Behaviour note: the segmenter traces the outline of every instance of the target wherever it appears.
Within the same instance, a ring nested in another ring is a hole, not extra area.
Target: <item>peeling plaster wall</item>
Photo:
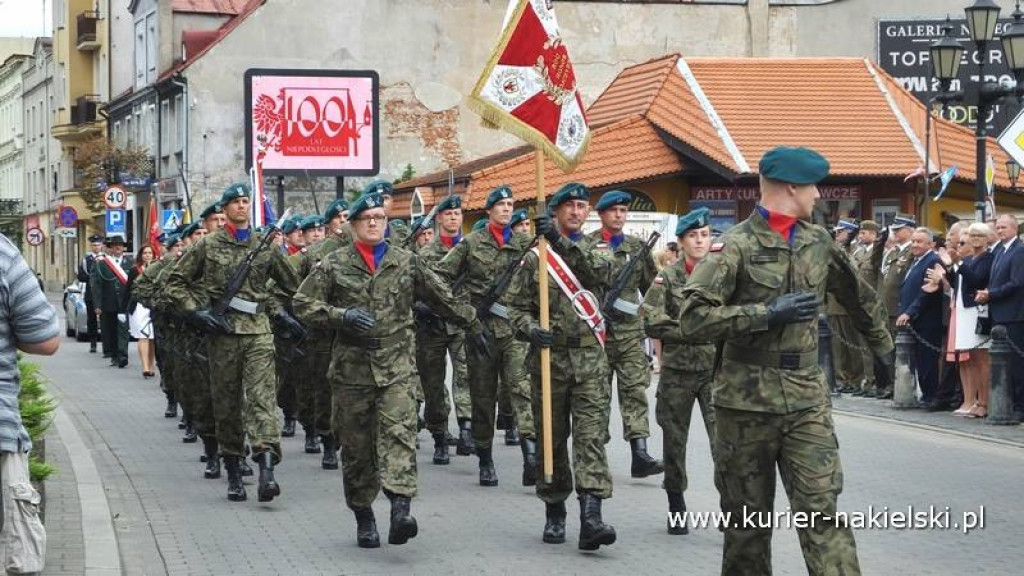
[[[251,67],[376,69],[381,79],[381,177],[395,178],[409,162],[420,174],[521,144],[517,138],[481,127],[479,117],[463,105],[497,39],[507,0],[322,0],[327,9],[311,15],[308,0],[271,0],[184,72],[190,86],[189,172],[196,195],[210,200],[225,184],[244,178],[243,72]],[[675,51],[694,56],[742,56],[750,54],[748,13],[746,6],[594,3],[559,3],[557,7],[562,31],[572,53],[585,102],[589,105],[624,67]],[[792,45],[790,30],[769,26],[770,49]],[[769,8],[773,12],[787,12],[792,8]]]

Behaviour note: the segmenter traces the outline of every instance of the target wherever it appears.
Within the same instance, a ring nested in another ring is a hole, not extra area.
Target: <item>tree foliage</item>
[[[81,144],[75,148],[74,167],[81,177],[82,199],[94,213],[103,209],[103,187],[100,183],[116,184],[119,173],[127,173],[138,176],[149,175],[153,173],[152,157],[141,148],[120,148],[104,137],[96,137]]]

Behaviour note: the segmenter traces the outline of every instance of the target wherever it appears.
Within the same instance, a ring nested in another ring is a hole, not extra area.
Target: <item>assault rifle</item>
[[[270,246],[275,236],[281,232],[281,227],[290,215],[290,208],[284,212],[279,221],[272,225],[256,246],[249,252],[233,273],[222,295],[212,306],[211,313],[213,324],[224,333],[231,333],[232,329],[225,316],[227,311],[231,307],[231,303],[241,289],[251,271],[252,264],[255,259],[266,247]]]
[[[440,203],[436,203],[428,213],[411,232],[404,240],[401,245],[402,248],[408,248],[422,233],[433,225],[433,222],[438,210]]]
[[[515,274],[524,259],[538,241],[540,236],[536,235],[529,244],[515,258],[511,260],[501,272],[485,294],[477,309],[477,314],[480,319],[495,313],[491,310],[508,289]]]
[[[634,258],[629,259],[616,277],[611,287],[606,293],[601,306],[602,313],[608,317],[621,316],[622,313],[635,315],[636,311],[623,308],[631,304],[621,300],[621,296],[626,287],[629,280],[637,266],[648,258],[655,244],[661,236],[661,232],[655,231]]]

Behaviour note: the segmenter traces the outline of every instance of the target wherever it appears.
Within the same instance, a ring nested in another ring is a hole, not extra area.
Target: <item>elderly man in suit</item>
[[[900,313],[896,321],[897,328],[907,326],[911,327],[915,337],[915,370],[922,393],[922,402],[929,404],[935,401],[938,387],[938,372],[943,331],[942,319],[943,309],[943,297],[940,292],[928,293],[922,290],[929,268],[941,262],[934,250],[934,237],[930,230],[922,227],[914,230],[909,249],[913,259],[905,274],[900,287],[899,299]]]
[[[999,217],[996,221],[995,229],[999,242],[993,249],[993,261],[987,290],[978,290],[974,299],[979,303],[988,303],[990,318],[993,324],[1005,326],[1011,341],[1020,349],[1024,349],[1024,246],[1019,238],[1019,225],[1015,216],[1007,214]],[[1011,356],[1011,368],[1010,373],[1013,385],[1013,407],[1015,419],[1024,421],[1024,359],[1014,352]]]

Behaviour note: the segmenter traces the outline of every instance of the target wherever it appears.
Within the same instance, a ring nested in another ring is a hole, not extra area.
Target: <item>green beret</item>
[[[487,226],[488,220],[487,218],[482,218],[474,223],[471,230],[473,233],[479,230],[483,230]]]
[[[223,204],[218,201],[206,207],[200,214],[200,218],[204,220],[215,214],[219,214],[223,213]]]
[[[398,218],[389,220],[390,224],[399,227],[405,227],[407,226],[406,222],[402,219],[396,219]]]
[[[311,215],[301,220],[299,227],[302,231],[304,231],[318,227],[322,227],[326,224],[322,216],[316,215]]]
[[[523,221],[528,220],[528,212],[524,209],[519,209],[514,212],[511,218],[509,226],[513,227]]]
[[[438,205],[438,213],[446,210],[461,208],[462,204],[462,200],[461,197],[455,194],[452,194],[441,201]]]
[[[195,222],[186,226],[183,230],[181,234],[181,238],[187,238],[194,234],[194,233],[201,228],[200,223]]]
[[[710,225],[710,210],[705,207],[700,207],[679,218],[675,232],[677,237],[682,236],[687,232],[691,230],[706,227]]]
[[[228,186],[223,192],[219,203],[223,206],[225,206],[232,201],[239,198],[250,198],[250,190],[248,185],[244,183],[236,183]]]
[[[588,188],[582,184],[573,182],[563,186],[554,194],[549,202],[548,207],[553,209],[565,202],[572,200],[583,200],[588,201],[590,194]]]
[[[172,233],[166,235],[164,240],[164,244],[167,249],[173,248],[177,244],[181,241],[181,237],[177,234]]]
[[[489,209],[497,202],[504,199],[513,199],[513,194],[512,189],[505,185],[503,185],[496,188],[490,192],[486,200],[484,207],[485,210]]]
[[[604,193],[596,204],[595,209],[599,212],[614,206],[623,205],[627,206],[633,201],[633,196],[626,192],[619,190],[614,190]]]
[[[294,218],[289,218],[284,221],[281,226],[281,232],[286,235],[299,230],[299,219]]]
[[[328,205],[324,217],[325,221],[329,221],[341,213],[349,210],[348,202],[343,199],[336,199]]]
[[[374,193],[382,196],[385,195],[393,196],[395,194],[393,186],[390,182],[383,180],[375,180],[365,187],[362,192],[362,196],[366,196]]]
[[[374,193],[365,194],[361,196],[351,204],[349,211],[350,211],[350,219],[356,220],[360,213],[368,209],[383,207],[383,199],[382,195],[374,192]]]
[[[759,173],[768,179],[799,185],[817,184],[828,176],[829,164],[827,160],[817,152],[808,148],[779,146],[766,152],[759,163]]]

